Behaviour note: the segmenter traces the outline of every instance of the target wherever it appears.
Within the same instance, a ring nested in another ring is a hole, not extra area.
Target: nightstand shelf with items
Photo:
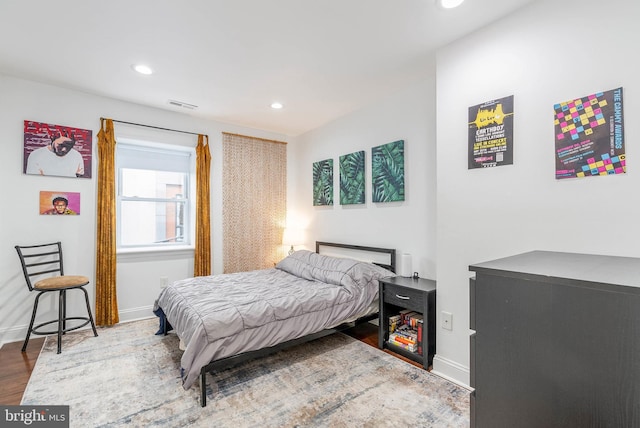
[[[427,370],[432,364],[435,353],[435,316],[436,294],[436,281],[420,278],[397,277],[384,278],[379,281],[380,287],[379,294],[380,298],[379,319],[379,348],[389,350],[419,363]]]

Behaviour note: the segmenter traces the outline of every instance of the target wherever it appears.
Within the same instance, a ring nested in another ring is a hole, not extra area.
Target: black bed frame
[[[200,374],[201,406],[205,407],[207,402],[206,389],[206,373],[214,370],[221,371],[241,363],[258,358],[266,356],[297,345],[311,341],[342,331],[346,330],[364,322],[377,318],[378,314],[372,314],[352,322],[345,323],[330,329],[327,329],[269,347],[253,351],[245,352],[237,355],[219,359],[211,362],[201,368]],[[318,254],[321,246],[342,248],[375,253],[390,254],[390,265],[375,263],[395,272],[396,250],[392,249],[342,244],[316,241],[316,251]]]

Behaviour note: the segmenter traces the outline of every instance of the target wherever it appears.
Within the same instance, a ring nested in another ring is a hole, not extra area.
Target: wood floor
[[[45,337],[35,337],[30,340],[26,353],[21,353],[22,341],[6,344],[0,348],[0,384],[2,387],[0,390],[0,404],[7,405],[19,405],[23,394],[32,371],[44,342]],[[345,331],[345,333],[373,347],[377,347],[378,343],[378,327],[369,323],[364,323],[349,330]],[[384,351],[417,366],[422,367],[417,363],[391,352],[387,350]]]
[[[371,346],[378,348],[378,328],[376,325],[369,323],[363,323],[343,332],[344,333]],[[401,355],[395,353],[386,349],[383,351],[418,367],[422,367],[422,365]]]
[[[21,350],[23,343],[22,341],[5,344],[0,350],[0,385],[2,385],[0,392],[0,404],[7,405],[19,405],[24,391],[34,366],[44,343],[45,337],[36,337],[30,339],[26,352],[22,353]]]

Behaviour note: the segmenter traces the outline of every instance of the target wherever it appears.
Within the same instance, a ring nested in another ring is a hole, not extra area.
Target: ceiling
[[[458,9],[446,10],[437,7],[434,0],[114,0],[107,1],[67,0],[1,0],[0,8],[0,73],[126,101],[293,136],[313,129],[433,74],[435,50],[528,4],[534,0],[467,0]],[[154,75],[146,76],[135,73],[130,66],[144,62],[154,70]],[[170,100],[196,105],[192,110],[170,104]],[[269,108],[274,100],[285,105],[280,111]]]

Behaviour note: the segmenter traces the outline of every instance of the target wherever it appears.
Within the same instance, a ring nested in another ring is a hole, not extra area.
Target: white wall
[[[288,216],[295,222],[300,222],[307,227],[307,238],[306,247],[313,250],[316,240],[381,247],[396,248],[398,257],[403,253],[411,253],[413,270],[419,272],[422,277],[436,278],[435,188],[435,142],[434,79],[426,79],[422,82],[364,109],[296,138],[289,148],[289,193]],[[405,140],[405,202],[372,203],[371,192],[371,148],[398,140]],[[366,203],[362,205],[339,205],[339,156],[354,152],[364,149],[366,158]],[[313,207],[312,163],[330,158],[334,161],[334,205],[327,207]]]
[[[509,17],[441,50],[437,56],[438,268],[438,309],[454,313],[453,331],[437,330],[437,355],[433,370],[468,384],[469,345],[468,334],[468,265],[536,249],[640,257],[640,213],[638,160],[638,126],[640,82],[637,72],[640,63],[636,54],[640,31],[636,21],[640,14],[640,4],[624,0],[570,0],[562,2],[547,0],[537,2]],[[554,158],[553,104],[620,86],[624,87],[625,130],[629,167],[625,175],[556,180]],[[467,124],[469,106],[514,94],[514,165],[487,169],[467,170]]]
[[[222,273],[222,238],[221,131],[287,141],[282,135],[194,118],[184,114],[146,107],[6,76],[0,74],[0,180],[2,184],[3,206],[0,210],[0,307],[0,343],[24,339],[35,295],[28,293],[14,246],[62,240],[66,273],[84,274],[92,280],[88,288],[93,306],[94,296],[97,164],[97,149],[94,143],[93,179],[81,179],[26,175],[22,174],[23,120],[30,120],[93,130],[94,142],[100,127],[99,117],[108,117],[121,120],[208,134],[212,153],[211,190],[213,273]],[[117,274],[118,302],[121,321],[151,315],[150,309],[160,290],[160,277],[167,277],[171,281],[191,276],[193,271],[193,252],[178,252],[177,254],[129,255],[118,258]],[[81,192],[81,216],[40,216],[38,200],[40,190]],[[195,146],[198,137],[123,125],[115,123],[115,134]],[[39,321],[57,318],[53,299],[43,300],[39,309]],[[69,313],[81,315],[84,311],[82,300],[73,298],[70,293]]]
[[[635,20],[640,14],[638,3],[615,0],[607,3],[594,0],[558,2],[540,1],[438,51],[435,83],[427,79],[423,83],[299,137],[291,144],[289,162],[289,216],[308,225],[308,248],[316,239],[394,247],[414,255],[414,267],[424,276],[438,279],[437,353],[433,372],[464,384],[469,384],[468,265],[535,249],[640,256],[640,229],[635,222],[640,214],[640,202],[635,195],[640,179],[633,166],[637,128],[632,118],[638,115],[638,84],[635,42],[640,37]],[[624,86],[626,144],[630,168],[625,175],[579,179],[555,180],[554,172],[553,104],[569,99]],[[404,203],[372,204],[370,194],[370,163],[368,169],[367,205],[356,207],[312,207],[311,165],[316,161],[333,158],[336,175],[338,156],[364,149],[370,162],[370,147],[405,138],[407,199]],[[509,95],[515,95],[514,165],[476,171],[467,169],[467,119],[469,106]],[[440,311],[453,313],[453,331],[441,329]],[[437,125],[437,148],[433,143]]]

